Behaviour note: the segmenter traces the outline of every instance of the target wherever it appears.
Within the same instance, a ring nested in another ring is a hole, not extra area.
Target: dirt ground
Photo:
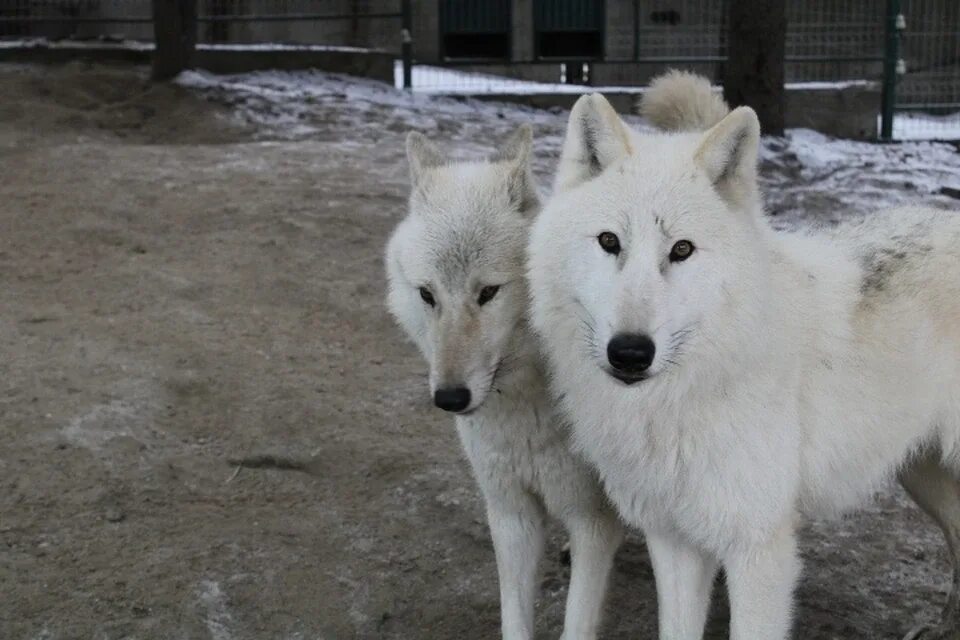
[[[62,67],[0,67],[0,639],[476,639],[497,637],[499,621],[495,568],[483,510],[449,418],[429,406],[423,364],[384,311],[381,254],[387,235],[404,213],[406,181],[401,142],[407,128],[426,122],[438,139],[473,140],[473,150],[490,150],[499,136],[529,114],[540,134],[552,134],[537,171],[548,172],[565,114],[455,103],[436,110],[423,98],[406,105],[354,97],[347,80],[330,78],[331,91],[304,104],[301,134],[272,130],[244,111],[251,100],[176,86],[150,86],[140,69],[73,64]],[[894,488],[865,511],[840,522],[814,523],[803,532],[804,579],[799,589],[797,639],[896,639],[915,623],[936,617],[950,581],[939,532]],[[641,538],[632,536],[618,556],[602,638],[655,638],[656,607],[652,574]],[[561,560],[562,533],[554,527],[544,569],[537,619],[540,638],[559,637],[568,570]],[[827,216],[840,204],[791,183],[790,157],[781,168],[782,203],[819,203]],[[717,597],[708,638],[726,638],[724,602]],[[267,467],[238,469],[235,459],[261,455]]]

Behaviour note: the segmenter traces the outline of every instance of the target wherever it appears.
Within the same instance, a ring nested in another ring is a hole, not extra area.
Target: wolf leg
[[[724,560],[730,601],[731,617],[730,640],[785,640],[789,637],[792,617],[794,585],[799,572],[799,562],[793,530],[788,524],[765,544],[730,553]]]
[[[544,538],[543,523],[543,507],[533,495],[525,494],[506,504],[488,504],[488,519],[496,557],[500,587],[502,640],[531,640],[534,635],[534,606],[537,588],[537,572],[543,549]]]
[[[942,465],[938,455],[928,454],[903,470],[900,476],[901,483],[918,505],[936,521],[944,533],[953,567],[953,582],[939,624],[932,626],[921,626],[908,633],[904,640],[960,640],[960,483],[954,475]]]
[[[659,636],[661,640],[702,640],[711,596],[713,582],[717,569],[717,561],[672,535],[645,531],[646,543],[654,570],[657,591]]]
[[[571,577],[567,600],[562,640],[594,640],[597,635],[610,573],[615,555],[623,538],[623,529],[616,516],[610,513],[601,512],[587,514],[583,517],[569,519],[565,522],[571,538]]]

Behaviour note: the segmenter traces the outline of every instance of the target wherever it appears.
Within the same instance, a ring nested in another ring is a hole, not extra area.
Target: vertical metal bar
[[[153,79],[162,81],[171,79],[189,66],[194,53],[197,36],[197,0],[153,0],[152,5],[155,46],[152,74]]]
[[[893,123],[895,111],[896,95],[897,68],[900,55],[900,35],[898,27],[898,21],[901,13],[900,0],[887,0],[885,27],[885,45],[881,113],[881,139],[887,141],[893,140]]]
[[[634,0],[633,7],[633,58],[635,61],[639,61],[640,55],[640,41],[639,37],[640,29],[640,0]]]
[[[413,63],[412,48],[413,39],[412,34],[412,0],[403,0],[402,5],[402,54],[403,76],[403,87],[408,90],[412,89],[412,67]]]

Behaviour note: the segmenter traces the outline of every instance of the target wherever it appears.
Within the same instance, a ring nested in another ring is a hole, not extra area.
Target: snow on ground
[[[328,123],[317,119],[325,108],[346,100],[354,107],[349,113],[338,112],[348,133],[338,143],[348,146],[358,139],[378,139],[385,130],[418,129],[469,156],[490,151],[490,127],[503,135],[523,121],[535,126],[539,152],[534,166],[547,184],[564,135],[566,113],[559,109],[547,111],[462,97],[436,96],[405,92],[378,82],[319,72],[284,72],[272,71],[220,76],[203,72],[184,72],[177,82],[204,93],[211,99],[235,105],[237,116],[256,125],[268,135],[285,139],[308,139]],[[940,193],[944,187],[960,190],[960,154],[952,144],[913,141],[893,144],[877,144],[837,139],[806,129],[789,130],[785,138],[766,138],[762,154],[762,172],[768,207],[778,226],[791,226],[800,220],[834,224],[848,214],[865,214],[883,207],[915,203],[957,207],[957,201]],[[635,127],[644,130],[648,126],[638,116],[624,116]]]
[[[960,112],[946,115],[934,115],[917,112],[900,112],[894,117],[893,136],[894,140],[917,140],[928,139],[951,140],[960,140]]]
[[[614,86],[592,86],[588,88],[581,85],[537,82],[478,72],[469,72],[457,69],[423,65],[415,65],[412,70],[412,87],[415,92],[420,93],[442,95],[519,95],[542,94],[577,94],[585,91],[627,93],[642,93],[646,87]],[[395,65],[394,74],[396,88],[403,88],[403,64],[398,60]],[[558,63],[556,66],[559,77],[562,65]]]
[[[82,40],[55,40],[39,37],[35,38],[0,39],[0,49],[36,48],[69,49],[110,48],[143,51],[153,51],[155,47],[154,42],[137,40],[117,40],[109,38]],[[371,50],[367,48],[344,46],[279,43],[197,43],[196,48],[200,50],[241,51],[326,51],[364,53]]]
[[[415,65],[412,70],[412,88],[414,92],[441,95],[519,95],[542,94],[575,94],[587,91],[641,94],[646,90],[646,86],[590,86],[532,81],[461,69],[423,65]],[[847,80],[831,82],[808,82],[788,83],[784,86],[789,90],[831,90],[875,84],[867,80]],[[398,89],[403,87],[403,66],[401,60],[396,60],[394,70],[394,84]],[[563,73],[564,64],[556,63],[556,69],[558,77]]]

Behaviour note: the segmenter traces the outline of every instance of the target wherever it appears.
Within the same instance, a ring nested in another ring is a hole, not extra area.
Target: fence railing
[[[398,85],[432,93],[526,93],[560,85],[572,93],[582,84],[634,91],[667,67],[684,67],[720,81],[727,51],[727,0],[417,0],[197,0],[196,41],[202,46],[281,44],[318,47],[355,47],[390,52],[405,62],[398,66]],[[786,81],[792,86],[814,83],[881,82],[882,104],[878,105],[880,138],[891,139],[918,137],[960,139],[960,0],[787,0]],[[152,0],[0,0],[0,38],[92,39],[153,41]]]
[[[960,138],[960,115],[948,115],[960,111],[960,2],[955,0],[787,0],[786,80],[791,87],[876,83],[883,88],[878,106],[880,138],[889,140],[906,137]],[[603,21],[598,25],[596,14],[585,17],[571,29],[590,30],[603,36],[603,46],[597,49],[590,40],[580,38],[580,49],[568,48],[562,55],[543,46],[542,24],[537,20],[537,0],[532,0],[531,16],[514,13],[509,42],[484,59],[447,54],[457,48],[443,45],[437,49],[421,39],[432,34],[418,34],[418,65],[414,75],[414,90],[438,93],[520,93],[564,91],[562,84],[589,85],[625,90],[642,86],[669,66],[696,70],[719,82],[727,54],[728,0],[660,0],[606,1]],[[584,15],[579,0],[554,0],[557,7],[569,6],[571,16]],[[476,37],[460,15],[459,30]],[[446,1],[468,11],[472,2]],[[440,33],[440,41],[446,45],[452,34]]]

